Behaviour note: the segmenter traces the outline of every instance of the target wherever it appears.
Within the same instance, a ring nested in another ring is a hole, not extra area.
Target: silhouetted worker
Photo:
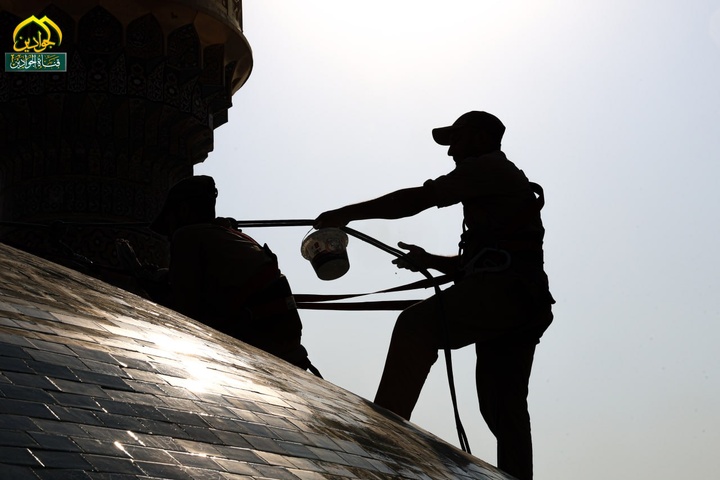
[[[184,179],[170,189],[161,212],[152,224],[151,229],[172,239],[169,273],[170,296],[168,306],[207,325],[275,355],[303,369],[309,369],[319,377],[319,372],[310,363],[307,352],[301,344],[302,325],[289,284],[278,268],[277,258],[266,245],[261,246],[249,236],[232,227],[232,219],[214,217],[217,192],[214,180],[208,176],[195,176]]]
[[[477,355],[476,380],[481,413],[497,440],[498,467],[522,480],[532,479],[532,445],[527,400],[529,379],[536,344],[552,320],[551,305],[554,301],[549,291],[547,277],[543,269],[543,227],[540,216],[543,201],[540,186],[531,183],[500,149],[505,127],[497,117],[485,112],[472,111],[460,116],[452,126],[433,129],[433,137],[439,145],[449,145],[448,155],[457,163],[454,170],[419,187],[403,189],[375,199],[322,213],[315,221],[315,228],[345,226],[349,221],[374,218],[395,219],[414,215],[433,206],[442,207],[463,203],[464,221],[460,255],[453,257],[434,256],[417,246],[400,243],[411,263],[401,260],[393,261],[401,268],[432,268],[445,273],[458,273],[458,281],[440,294],[442,304],[435,295],[403,311],[396,322],[375,403],[409,419],[439,349],[447,347],[455,349],[475,343]]]

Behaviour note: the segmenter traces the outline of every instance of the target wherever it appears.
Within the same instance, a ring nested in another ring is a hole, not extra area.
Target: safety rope
[[[454,381],[451,351],[449,343],[449,334],[445,317],[445,310],[438,281],[425,269],[415,263],[402,251],[389,246],[367,235],[346,226],[340,228],[345,232],[354,237],[407,262],[412,265],[431,282],[436,294],[439,318],[443,319],[442,323],[445,334],[445,345],[444,349],[449,387],[457,432],[461,449],[467,453],[471,453],[469,442],[460,418]],[[309,226],[314,225],[314,220],[250,220],[246,221],[236,221],[237,228],[268,227]]]
[[[322,310],[345,311],[401,311],[421,301],[422,300],[398,300],[376,301],[351,302],[331,303],[309,302],[298,302],[296,299],[296,308],[306,310]]]
[[[331,302],[364,296],[413,290],[432,287],[436,284],[441,285],[453,281],[456,277],[453,275],[444,275],[431,279],[426,279],[390,288],[372,292],[345,294],[293,294],[298,309],[331,310],[340,310],[344,311],[353,310],[403,310],[416,303],[422,300],[398,300],[330,303],[322,303],[325,302]]]
[[[448,323],[445,319],[445,307],[439,286],[436,282],[433,286],[437,300],[438,311],[445,337],[445,343],[444,350],[448,380],[456,427],[457,432],[461,449],[469,454],[471,453],[468,439],[460,418],[457,400],[452,363],[451,349],[449,342],[449,334]],[[427,270],[416,264],[403,252],[388,246],[369,236],[348,227],[341,227],[345,232],[378,248],[406,261],[414,267],[429,280],[434,280],[434,278]]]
[[[407,262],[417,269],[427,280],[434,289],[437,300],[439,318],[443,319],[442,323],[445,336],[445,344],[444,349],[448,380],[456,427],[461,449],[467,453],[471,453],[467,437],[460,418],[455,387],[448,328],[445,320],[445,311],[440,288],[440,282],[445,283],[446,277],[435,278],[427,270],[416,264],[402,251],[389,246],[361,232],[345,226],[340,228],[345,232],[354,237]],[[35,224],[19,222],[0,221],[0,226],[7,226],[41,228],[53,228],[73,226],[89,226],[119,228],[124,227],[139,228],[148,227],[149,223],[109,223],[71,222],[57,221],[50,224]],[[314,220],[248,220],[246,221],[235,221],[233,228],[310,226],[314,225]],[[351,307],[352,303],[311,306],[312,302],[301,302],[304,308],[344,310],[358,309]],[[369,309],[387,309],[388,302],[362,302]],[[404,309],[417,302],[417,299],[408,301],[393,301],[394,309]],[[106,268],[93,263],[90,259],[81,258],[94,267]],[[401,291],[405,286],[400,286],[387,291]],[[352,295],[353,296],[369,295],[369,293]],[[61,240],[60,244],[69,249]],[[385,293],[381,291],[372,293]],[[71,255],[75,253],[70,250]]]

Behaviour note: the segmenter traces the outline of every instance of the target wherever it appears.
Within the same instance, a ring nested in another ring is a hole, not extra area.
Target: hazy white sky
[[[503,150],[528,176],[545,187],[546,266],[557,302],[554,321],[537,350],[530,395],[537,479],[614,478],[708,478],[716,474],[717,447],[720,443],[720,324],[718,226],[720,155],[720,2],[649,0],[424,1],[244,0],[244,28],[254,54],[254,69],[246,85],[235,95],[229,123],[216,130],[215,152],[195,172],[215,176],[220,192],[218,214],[244,219],[314,218],[319,212],[422,183],[452,169],[452,160],[431,140],[430,129],[448,124],[467,110],[487,110],[499,116],[507,126]],[[326,379],[368,399],[374,397],[396,313],[324,313],[304,311],[304,342]],[[306,228],[250,229],[246,231],[274,248],[296,293],[372,291],[420,278],[414,274],[396,271],[388,255],[351,238],[349,273],[338,281],[322,282],[298,251]],[[351,226],[389,244],[406,241],[439,253],[454,254],[460,232],[461,208],[432,209],[408,220],[355,222]],[[453,354],[461,414],[474,455],[495,464],[495,442],[479,414],[474,383],[474,350],[468,347]],[[443,359],[434,368],[412,419],[415,424],[457,445]]]

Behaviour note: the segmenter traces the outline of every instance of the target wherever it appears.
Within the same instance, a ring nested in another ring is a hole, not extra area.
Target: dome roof
[[[508,479],[491,465],[461,451],[374,404],[265,353],[170,310],[105,283],[0,244],[0,413],[0,459],[6,479],[147,479]]]

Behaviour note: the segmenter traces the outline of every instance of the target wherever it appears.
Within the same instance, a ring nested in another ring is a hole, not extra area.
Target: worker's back
[[[276,258],[266,246],[261,246],[247,235],[217,223],[205,223],[186,226],[176,230],[172,237],[170,273],[171,303],[173,308],[214,328],[305,368],[304,361],[295,359],[300,344],[302,324],[294,304],[290,287],[278,267]]]

